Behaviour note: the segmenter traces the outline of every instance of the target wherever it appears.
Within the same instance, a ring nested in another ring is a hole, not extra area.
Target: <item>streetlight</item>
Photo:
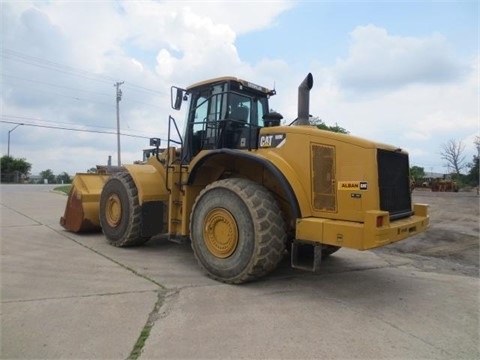
[[[25,124],[21,123],[19,125],[18,123],[15,127],[8,131],[8,142],[7,155],[9,158],[10,154],[10,136],[11,132],[12,132],[18,127]]]
[[[120,126],[119,107],[119,103],[121,100],[122,96],[122,92],[119,87],[125,82],[123,80],[122,82],[118,82],[114,85],[116,88],[116,106],[117,126],[117,149],[118,165],[120,168],[121,164],[121,160],[120,141]]]

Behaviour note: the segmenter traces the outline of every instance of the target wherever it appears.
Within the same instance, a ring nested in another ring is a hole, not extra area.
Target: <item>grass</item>
[[[68,194],[72,186],[71,184],[67,184],[69,185],[64,185],[54,188],[54,191],[57,191],[62,192],[66,194]]]
[[[137,340],[132,351],[126,360],[137,360],[140,356],[144,348],[146,342],[150,335],[150,333],[155,323],[160,317],[160,310],[165,300],[166,295],[164,291],[160,290],[159,289],[158,294],[157,302],[156,302],[152,311],[149,315],[146,324],[142,330],[140,335]],[[163,286],[160,287],[164,288]]]
[[[152,328],[152,325],[146,325],[142,331],[135,345],[133,350],[130,355],[129,354],[128,360],[135,360],[139,358],[145,345],[145,343],[149,336]]]

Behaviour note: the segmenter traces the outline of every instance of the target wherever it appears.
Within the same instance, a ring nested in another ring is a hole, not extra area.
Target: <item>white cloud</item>
[[[170,77],[174,70],[174,64],[175,60],[171,55],[168,50],[164,49],[162,49],[158,54],[156,60],[157,60],[156,73],[164,77]]]
[[[144,69],[144,67],[141,62],[133,58],[129,60],[131,61],[131,63],[136,67],[137,67],[140,72],[142,72]]]
[[[408,131],[404,133],[403,136],[405,139],[419,141],[431,139],[429,135],[424,133],[425,132],[412,131]]]
[[[113,2],[9,2],[2,5],[8,30],[3,34],[4,48],[12,51],[7,57],[2,70],[9,76],[2,77],[2,116],[22,116],[21,122],[77,128],[83,124],[101,131],[115,131],[115,82],[124,80],[123,97],[120,103],[122,132],[166,138],[167,116],[171,112],[169,89],[171,85],[185,86],[205,78],[229,74],[241,76],[245,74],[255,76],[256,69],[240,59],[235,44],[237,34],[252,31],[272,25],[276,16],[292,6],[290,1],[268,2],[256,4],[256,12],[251,11],[252,4],[236,2],[206,4],[197,2],[124,1],[119,3]],[[115,136],[22,126],[11,140],[15,145],[13,155],[26,158],[34,164],[32,171],[36,173],[48,167],[72,173],[106,161],[108,155],[116,156]],[[122,137],[122,161],[127,162],[137,160],[148,143],[146,139]],[[0,125],[3,134],[14,125]],[[180,127],[183,118],[177,117]]]
[[[188,2],[188,7],[195,13],[212,19],[215,23],[227,25],[237,34],[242,34],[259,30],[274,26],[277,16],[284,12],[289,10],[297,4],[293,1],[287,0],[278,0],[274,1],[260,1],[256,2],[246,1],[231,1],[223,3],[217,2],[212,6],[205,6],[205,2],[195,1]],[[178,4],[177,0],[172,2],[172,4]]]
[[[435,47],[448,49],[448,43],[440,37],[415,38],[411,37],[407,39],[389,35],[385,30],[369,26],[356,33],[357,38],[352,42],[349,56],[331,67],[318,64],[314,64],[315,85],[311,92],[310,113],[321,118],[331,125],[337,123],[355,135],[376,141],[395,145],[408,150],[413,164],[435,169],[440,172],[444,171],[439,154],[440,144],[452,139],[470,139],[479,131],[479,103],[478,58],[471,62],[455,60],[453,68],[462,70],[449,78],[440,76],[441,81],[437,81],[420,71],[426,62],[420,61],[413,70],[411,66],[404,66],[403,62],[408,63],[406,49],[411,49],[415,55],[424,54]],[[391,64],[384,64],[388,54],[392,54]],[[448,51],[443,57],[454,58]],[[390,75],[396,68],[397,74]],[[472,149],[467,148],[469,157]],[[356,71],[355,78],[350,76]],[[367,37],[371,33],[376,36]]]
[[[412,163],[423,165],[447,138],[465,139],[478,131],[478,59],[472,67],[459,60],[444,36],[403,37],[391,34],[385,29],[371,25],[357,27],[352,31],[349,55],[332,66],[321,64],[321,59],[311,59],[310,67],[302,63],[302,70],[284,58],[264,58],[248,64],[236,47],[237,36],[267,28],[274,30],[278,15],[294,6],[291,1],[259,2],[189,2],[125,1],[121,2],[10,2],[3,5],[5,25],[4,47],[30,56],[22,61],[17,55],[5,60],[1,71],[16,78],[2,77],[2,114],[23,116],[66,126],[86,125],[101,130],[116,131],[114,82],[124,80],[123,97],[120,103],[122,132],[166,138],[168,114],[172,114],[169,90],[171,85],[185,86],[210,77],[225,75],[239,76],[268,87],[275,86],[278,93],[270,102],[272,108],[282,113],[287,124],[295,119],[297,110],[297,87],[310,69],[316,81],[311,93],[310,112],[332,125],[337,123],[355,135],[408,148],[413,156]],[[13,155],[25,157],[34,164],[33,173],[52,167],[55,172],[85,170],[99,163],[105,163],[109,155],[116,159],[116,136],[40,129],[23,126],[13,132]],[[141,149],[148,147],[147,139],[122,137],[122,161],[131,162],[141,157]],[[183,119],[180,113],[173,113],[181,128]],[[0,125],[4,135],[12,126]],[[34,57],[56,63],[37,62]]]
[[[372,25],[356,27],[351,34],[351,45],[348,59],[339,60],[335,69],[337,77],[342,87],[360,92],[365,91],[382,91],[399,88],[407,85],[420,83],[431,84],[439,84],[457,81],[469,69],[455,57],[452,50],[443,36],[437,34],[427,37],[404,37],[390,35],[385,29]]]

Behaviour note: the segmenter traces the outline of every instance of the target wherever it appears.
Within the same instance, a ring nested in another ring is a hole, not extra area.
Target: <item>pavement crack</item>
[[[32,217],[25,214],[3,203],[0,204],[6,208],[11,211],[24,217],[34,222],[36,224],[20,225],[18,227],[32,226],[45,225]]]
[[[98,255],[103,257],[108,260],[133,273],[133,274],[146,280],[156,285],[165,291],[166,287],[165,286],[143,274],[140,273],[134,269],[116,260],[111,257],[104,254],[93,248],[88,246],[73,238],[69,236],[64,232],[62,232],[52,227],[47,225],[48,228],[60,235],[93,252]]]
[[[372,312],[366,307],[362,306],[359,310],[361,313],[366,314],[368,313],[370,317],[385,324],[390,327],[429,346],[446,354],[450,358],[454,358],[455,356],[443,348],[431,342],[420,336],[415,334],[411,331],[409,331],[396,324],[392,322],[387,320],[382,316]],[[351,304],[347,301],[334,297],[321,295],[318,297],[327,300],[333,302],[345,309],[351,309]]]
[[[408,336],[412,337],[429,346],[444,353],[449,357],[454,358],[455,356],[449,352],[442,348],[413,333],[404,329],[397,325],[378,316],[374,315],[373,316],[373,317],[382,322],[402,333]]]
[[[142,352],[146,342],[150,335],[150,333],[157,320],[164,317],[168,315],[169,310],[167,309],[161,312],[161,310],[164,305],[167,298],[178,294],[178,291],[171,291],[159,290],[157,293],[158,297],[156,302],[152,310],[149,315],[145,324],[127,360],[135,360],[139,358]]]
[[[62,296],[41,298],[27,299],[11,300],[1,301],[2,304],[31,302],[46,301],[57,300],[72,299],[87,298],[94,297],[113,296],[129,294],[133,294],[150,293],[156,290],[139,290],[135,291],[112,292],[108,293],[88,294],[80,295]]]

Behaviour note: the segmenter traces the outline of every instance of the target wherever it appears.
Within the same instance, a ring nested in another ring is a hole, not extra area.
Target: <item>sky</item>
[[[287,124],[296,118],[298,85],[310,71],[315,82],[310,94],[310,113],[330,125],[338,124],[353,135],[397,146],[410,152],[410,166],[421,166],[428,172],[446,173],[448,169],[440,154],[442,145],[451,140],[462,141],[467,162],[471,162],[476,150],[473,139],[479,135],[479,6],[477,1],[177,1],[9,1],[1,0],[1,44],[0,155],[7,155],[10,134],[10,157],[24,158],[32,164],[32,175],[51,168],[54,174],[84,172],[97,165],[106,164],[110,155],[115,166],[117,161],[116,83],[121,81],[120,122],[122,164],[142,159],[142,150],[149,147],[149,137],[167,138],[168,117],[173,115],[182,129],[186,115],[170,107],[170,89],[172,85],[184,87],[199,81],[220,76],[235,76],[276,90],[278,94],[270,99],[270,107],[283,115]]]

